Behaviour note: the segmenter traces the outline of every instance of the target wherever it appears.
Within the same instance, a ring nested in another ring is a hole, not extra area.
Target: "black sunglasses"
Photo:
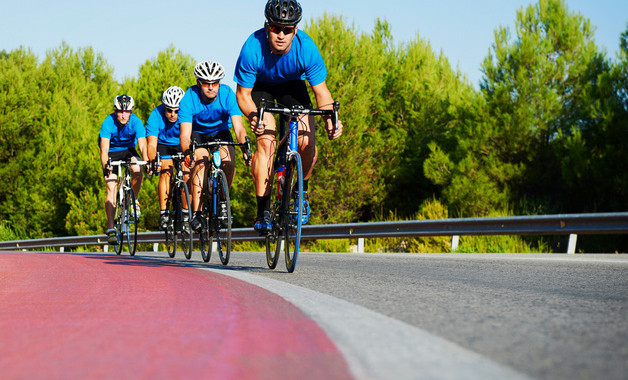
[[[177,109],[164,108],[166,112],[178,114],[179,112],[179,110]]]
[[[294,31],[296,27],[294,26],[285,26],[273,25],[269,25],[269,27],[270,31],[276,34],[278,34],[282,32],[285,34],[292,34]]]

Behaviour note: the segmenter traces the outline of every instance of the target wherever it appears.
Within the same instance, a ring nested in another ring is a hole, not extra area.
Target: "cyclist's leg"
[[[118,176],[114,173],[105,178],[106,190],[105,208],[107,219],[107,229],[110,230],[114,228],[115,208],[117,193],[117,188]]]
[[[172,159],[161,159],[161,165],[158,190],[159,192],[159,200],[160,210],[167,210],[167,203],[170,191],[170,180],[173,173],[173,168]]]
[[[270,113],[266,113],[264,119],[266,126],[265,130],[262,134],[256,135],[256,151],[251,166],[253,179],[256,191],[257,205],[257,214],[255,222],[256,229],[261,226],[260,224],[263,220],[270,206],[271,170],[272,172],[275,151],[276,147],[276,132],[277,128],[274,116]],[[256,85],[253,90],[252,95],[254,101],[258,106],[261,98],[269,100],[275,99],[274,90],[276,86]]]
[[[208,163],[208,153],[207,149],[202,148],[195,150],[195,165],[192,171],[192,176],[191,180],[192,184],[192,206],[194,211],[199,211],[201,208],[201,195],[203,188],[204,183],[206,183],[206,179]]]
[[[220,148],[221,160],[221,168],[225,173],[226,177],[228,181],[228,186],[230,190],[232,183],[235,176],[235,151],[233,146],[223,146]],[[233,138],[229,129],[218,133],[216,136],[220,141],[233,142]]]
[[[110,230],[114,228],[115,211],[116,205],[118,185],[118,167],[114,165],[111,175],[105,178],[106,190],[105,206],[105,210],[107,218],[107,229]],[[109,158],[113,161],[117,161],[123,159],[126,153],[122,152],[109,152]]]
[[[132,178],[131,182],[131,186],[137,201],[139,198],[139,193],[141,188],[142,182],[142,170],[141,166],[137,165],[131,165],[130,167]],[[141,160],[135,149],[129,149],[130,157],[131,161],[135,162]]]

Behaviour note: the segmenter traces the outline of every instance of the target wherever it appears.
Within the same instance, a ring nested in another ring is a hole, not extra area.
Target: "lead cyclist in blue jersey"
[[[305,81],[309,82],[319,108],[332,108],[333,98],[326,84],[327,71],[322,56],[312,39],[304,32],[296,28],[302,16],[301,4],[294,0],[268,0],[265,9],[265,25],[250,36],[243,45],[235,69],[234,80],[237,84],[237,100],[241,110],[249,119],[251,128],[257,139],[257,150],[252,163],[252,169],[257,199],[257,216],[254,223],[255,230],[263,233],[271,228],[269,217],[270,197],[270,181],[276,143],[276,123],[272,114],[267,113],[263,120],[259,121],[257,111],[261,99],[274,100],[285,106],[301,105],[312,108]],[[303,188],[305,193],[303,223],[309,219],[310,211],[307,192],[308,184],[317,156],[313,116],[302,116],[299,121],[299,151],[302,160],[304,177]],[[338,121],[338,130],[335,129],[330,117],[325,117],[327,134],[330,139],[336,139],[342,135],[342,123]]]
[[[181,152],[180,143],[180,125],[178,119],[179,105],[184,95],[184,90],[177,86],[171,86],[162,95],[162,104],[157,107],[151,112],[146,125],[146,130],[148,142],[148,156],[150,160],[154,161],[159,152],[161,166],[158,190],[159,194],[160,215],[159,222],[159,228],[165,230],[168,224],[169,216],[167,205],[171,175],[173,175],[173,162],[171,156]],[[183,179],[187,182],[189,175],[189,171],[184,173]]]
[[[113,161],[122,160],[140,161],[140,158],[136,150],[136,144],[140,150],[143,160],[148,160],[147,152],[146,133],[144,126],[140,119],[133,113],[134,101],[132,97],[127,95],[120,95],[114,98],[114,112],[106,117],[101,126],[99,137],[100,155],[106,186],[105,210],[107,217],[107,232],[109,244],[117,244],[117,238],[114,225],[117,179],[118,175],[123,174],[117,172],[117,167],[113,168],[108,165],[109,159]],[[142,182],[142,174],[140,166],[134,165],[129,168],[132,172],[132,189],[137,198]],[[136,199],[136,208],[139,218],[139,206]]]

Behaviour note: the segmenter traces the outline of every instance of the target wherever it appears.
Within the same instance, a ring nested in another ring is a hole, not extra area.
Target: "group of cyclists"
[[[251,166],[257,201],[257,213],[252,227],[262,235],[270,230],[270,193],[277,129],[273,114],[267,113],[261,121],[258,117],[258,108],[261,99],[273,100],[288,107],[297,105],[312,108],[305,80],[311,85],[318,108],[331,108],[334,101],[326,83],[327,71],[322,56],[312,39],[296,26],[302,18],[302,6],[295,0],[267,0],[264,12],[266,21],[264,27],[251,34],[244,44],[236,63],[234,78],[237,88],[235,92],[228,86],[220,84],[226,73],[221,64],[211,61],[199,61],[194,70],[197,83],[185,91],[176,85],[163,91],[162,103],[151,112],[145,127],[137,116],[133,114],[134,100],[130,95],[117,95],[114,100],[114,112],[105,118],[99,134],[100,155],[106,186],[105,208],[107,217],[108,244],[117,244],[117,236],[114,227],[116,188],[119,173],[108,165],[109,160],[155,161],[160,156],[160,167],[148,166],[147,173],[159,172],[160,229],[164,229],[168,222],[167,200],[173,167],[171,155],[181,152],[185,154],[184,177],[191,185],[192,214],[188,217],[193,230],[201,229],[201,197],[209,160],[209,152],[204,147],[191,151],[192,142],[233,141],[232,128],[239,143],[244,143],[247,135],[242,118],[246,116],[257,142],[256,153],[250,158],[243,149],[243,157],[247,166]],[[310,214],[308,184],[317,156],[314,116],[302,116],[299,121],[299,152],[302,158],[304,201],[302,221],[306,224]],[[235,149],[230,146],[221,148],[222,168],[226,174],[230,187],[235,175]],[[342,135],[342,123],[333,124],[330,116],[324,120],[329,139],[336,139]],[[138,165],[131,166],[133,192],[138,196],[142,183],[142,172]],[[138,203],[136,214],[140,214]]]

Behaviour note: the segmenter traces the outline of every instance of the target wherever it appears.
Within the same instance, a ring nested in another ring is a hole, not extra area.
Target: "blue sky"
[[[10,51],[21,46],[30,48],[42,60],[49,49],[56,48],[65,40],[74,49],[89,46],[100,52],[114,69],[114,76],[118,81],[138,75],[139,67],[172,44],[178,49],[198,60],[212,59],[221,62],[227,71],[226,84],[232,85],[233,68],[243,42],[252,31],[263,25],[263,11],[265,0],[198,1],[194,0],[130,0],[118,2],[75,0],[23,0],[5,2],[0,30],[0,50]],[[537,2],[524,0],[452,0],[448,1],[420,0],[391,0],[383,1],[361,0],[302,0],[305,22],[326,13],[343,16],[346,22],[361,31],[370,33],[377,18],[386,19],[391,25],[396,44],[416,39],[417,35],[430,42],[433,50],[444,54],[454,68],[458,68],[477,89],[481,77],[480,66],[494,40],[493,32],[500,26],[513,27],[517,9]],[[568,9],[581,13],[596,27],[595,40],[598,46],[606,50],[609,57],[614,58],[618,49],[620,33],[626,30],[628,19],[628,0],[567,0]]]

